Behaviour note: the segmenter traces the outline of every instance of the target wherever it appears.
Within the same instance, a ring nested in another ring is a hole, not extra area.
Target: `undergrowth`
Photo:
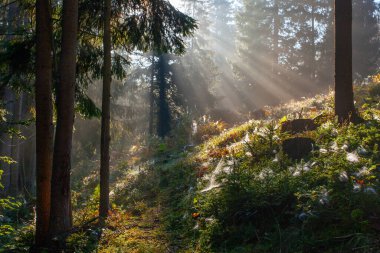
[[[336,123],[332,111],[331,94],[303,102],[303,114],[309,117],[317,117],[320,125],[317,130],[296,135],[311,138],[317,143],[312,152],[301,160],[292,160],[282,151],[281,142],[292,135],[280,132],[280,125],[282,121],[301,116],[290,108],[295,105],[275,108],[268,119],[263,121],[252,121],[226,131],[202,144],[196,151],[164,171],[163,178],[170,183],[165,184],[167,232],[173,235],[175,244],[183,244],[176,252],[349,252],[379,252],[380,248],[380,207],[379,190],[380,162],[379,147],[380,143],[379,100],[360,96],[357,103],[366,122],[358,125],[348,124],[342,126]],[[375,95],[376,87],[364,87],[357,93]],[[287,111],[285,119],[278,111]]]
[[[98,215],[99,191],[96,174],[91,175],[76,183],[76,190],[72,193],[75,231],[67,238],[67,252],[129,252],[142,253],[183,252],[215,253],[330,252],[380,252],[380,200],[379,196],[380,188],[380,109],[378,84],[356,88],[357,100],[356,104],[366,122],[356,125],[350,124],[338,125],[333,114],[332,93],[272,108],[265,108],[267,119],[253,120],[229,129],[223,122],[199,121],[193,129],[175,130],[179,137],[165,140],[151,139],[151,148],[132,146],[131,151],[136,158],[120,162],[112,168],[110,194],[112,207],[105,227],[99,228],[95,222]],[[19,217],[19,208],[10,212],[10,224],[19,223],[0,240],[3,252],[27,252],[33,238],[34,221],[30,215],[23,222]],[[292,160],[287,156],[282,147],[283,140],[295,137],[311,138],[315,144],[312,151],[302,159]],[[282,122],[298,118],[313,118],[318,125],[316,130],[295,134],[285,133],[280,130]],[[193,145],[186,145],[188,134],[193,131]]]

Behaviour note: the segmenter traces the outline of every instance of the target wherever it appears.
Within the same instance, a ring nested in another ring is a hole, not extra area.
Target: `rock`
[[[311,119],[298,119],[294,120],[290,120],[286,121],[281,124],[281,132],[289,132],[294,134],[297,133],[301,133],[307,131],[312,131],[317,129],[318,125]]]
[[[283,141],[282,146],[284,153],[288,155],[289,158],[298,160],[306,156],[312,151],[315,144],[314,140],[310,138],[302,137],[296,137],[294,138],[290,138]]]

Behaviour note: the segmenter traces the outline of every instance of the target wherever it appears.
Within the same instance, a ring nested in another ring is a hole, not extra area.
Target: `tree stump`
[[[296,138],[291,138],[284,140],[282,144],[282,148],[285,154],[287,154],[289,158],[293,159],[298,160],[308,155],[312,151],[315,144],[314,140],[310,138],[302,137],[294,137]]]
[[[301,133],[307,131],[311,131],[316,130],[318,126],[313,119],[297,119],[295,120],[290,120],[286,121],[281,124],[281,132],[289,132],[294,134],[299,133]]]

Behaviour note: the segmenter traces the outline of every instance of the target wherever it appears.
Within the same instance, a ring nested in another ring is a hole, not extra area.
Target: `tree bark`
[[[162,138],[166,137],[169,133],[171,129],[171,117],[170,112],[167,95],[168,84],[167,81],[167,60],[168,62],[167,55],[161,54],[158,61],[157,68],[157,78],[159,89],[158,108],[157,131],[157,135]]]
[[[151,82],[149,96],[149,135],[150,137],[153,136],[154,132],[154,105],[155,99],[154,92],[155,84],[154,80],[155,76],[155,56],[154,52],[152,52],[151,71]]]
[[[59,79],[57,87],[56,103],[57,109],[57,122],[54,147],[53,162],[51,197],[51,210],[49,232],[52,239],[57,239],[58,247],[65,247],[65,241],[64,234],[71,229],[72,225],[71,195],[70,188],[71,154],[74,115],[74,101],[76,77],[77,36],[78,28],[78,0],[63,0],[62,28],[62,46],[59,64]]]
[[[335,0],[335,113],[341,123],[349,121],[355,121],[357,117],[354,106],[353,88],[352,69],[352,0]]]
[[[104,27],[103,46],[104,54],[103,77],[103,86],[102,109],[101,141],[101,156],[100,179],[100,204],[99,208],[100,222],[104,223],[105,218],[108,216],[109,204],[109,181],[110,139],[110,95],[112,78],[111,73],[111,31],[110,27],[111,9],[111,0],[104,0]]]
[[[49,226],[51,197],[50,199],[53,146],[53,113],[52,90],[52,31],[51,4],[49,0],[36,0],[36,64],[35,69],[36,73],[35,92],[36,122],[36,195],[37,199],[36,206],[36,225],[35,242],[38,248],[45,245]]]

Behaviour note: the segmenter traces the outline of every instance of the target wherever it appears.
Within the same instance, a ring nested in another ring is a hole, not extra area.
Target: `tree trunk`
[[[65,247],[65,233],[72,228],[71,192],[70,191],[71,153],[74,116],[74,99],[75,93],[76,71],[77,42],[78,22],[78,0],[63,0],[62,31],[62,46],[59,65],[59,79],[57,87],[56,105],[57,107],[57,122],[54,147],[53,162],[51,197],[51,211],[49,231],[51,239],[57,239],[58,247]]]
[[[50,202],[51,179],[53,148],[53,113],[52,90],[52,30],[51,5],[49,0],[36,0],[36,64],[35,68],[36,73],[35,92],[36,122],[36,213],[36,225],[35,242],[38,247],[45,245],[48,232],[50,213]]]
[[[335,0],[335,113],[338,117],[339,122],[355,121],[357,117],[354,106],[352,73],[352,0]]]
[[[149,96],[149,136],[152,136],[154,132],[154,105],[155,99],[154,92],[155,84],[154,80],[155,76],[155,55],[153,51],[152,53],[151,72],[151,82]]]
[[[104,54],[103,77],[103,86],[102,109],[101,141],[101,156],[100,179],[100,207],[99,205],[100,222],[103,223],[108,214],[109,206],[109,181],[110,139],[110,89],[112,80],[111,71],[111,32],[110,28],[111,6],[111,0],[104,0],[104,34],[103,38]]]
[[[169,106],[167,99],[167,86],[168,86],[166,78],[167,78],[167,57],[162,53],[159,57],[157,69],[158,69],[157,73],[158,77],[157,77],[159,88],[158,109],[157,132],[158,136],[162,138],[167,136],[170,131],[170,122],[171,120]]]

